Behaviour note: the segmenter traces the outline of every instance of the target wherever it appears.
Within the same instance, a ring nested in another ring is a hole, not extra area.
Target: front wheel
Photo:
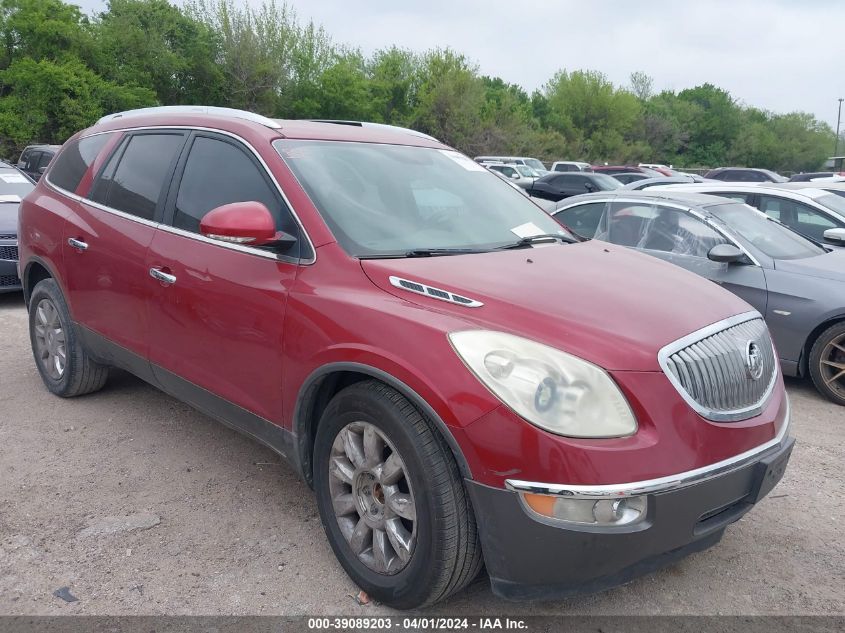
[[[812,347],[809,357],[809,366],[811,377],[818,391],[835,403],[845,406],[845,321],[834,325],[823,331]]]
[[[478,574],[482,561],[474,515],[454,458],[440,435],[405,397],[381,382],[369,380],[347,387],[334,397],[323,414],[317,432],[314,454],[314,480],[321,519],[334,552],[349,576],[374,599],[396,608],[412,608],[440,601],[464,587]]]

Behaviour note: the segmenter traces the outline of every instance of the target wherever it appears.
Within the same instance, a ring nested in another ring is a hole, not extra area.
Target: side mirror
[[[43,175],[45,172],[47,168],[47,166],[41,166],[43,167],[39,167],[37,170],[38,173]]]
[[[845,228],[834,228],[825,230],[823,234],[824,240],[825,242],[839,246],[845,246]]]
[[[256,201],[247,201],[223,205],[208,212],[202,219],[200,223],[200,233],[207,237],[225,242],[253,246],[267,246],[271,245],[290,246],[296,242],[296,238],[281,231],[276,231],[274,220],[266,206]]]
[[[708,253],[708,259],[715,262],[724,263],[735,263],[742,260],[745,256],[743,252],[738,248],[731,244],[724,243],[714,246]]]
[[[596,190],[595,186],[591,183],[590,182],[586,182],[585,181],[584,186],[587,191],[591,193],[595,191]]]

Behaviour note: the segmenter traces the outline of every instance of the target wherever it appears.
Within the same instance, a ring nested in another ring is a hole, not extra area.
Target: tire
[[[109,368],[92,360],[76,336],[65,300],[57,284],[51,277],[39,282],[32,291],[29,307],[29,332],[35,362],[45,386],[54,394],[63,397],[73,397],[93,392],[102,388],[108,378]]]
[[[322,416],[317,430],[314,452],[314,480],[321,519],[333,551],[350,578],[376,601],[398,609],[408,609],[435,603],[462,589],[477,576],[483,564],[475,517],[455,460],[441,435],[407,399],[383,383],[369,379],[343,389],[331,401]]]
[[[832,401],[840,405],[845,405],[845,322],[838,322],[821,333],[812,346],[809,356],[809,369],[811,377],[815,386],[820,393]]]

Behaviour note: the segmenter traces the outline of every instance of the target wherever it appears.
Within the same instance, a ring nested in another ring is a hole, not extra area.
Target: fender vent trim
[[[389,276],[390,284],[406,291],[470,308],[478,308],[484,305],[482,302],[445,290],[433,287],[422,283],[401,278],[394,276]]]

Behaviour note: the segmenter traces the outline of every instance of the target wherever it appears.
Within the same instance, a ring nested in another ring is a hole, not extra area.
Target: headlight
[[[603,369],[574,356],[539,343],[501,332],[473,330],[451,333],[449,338],[456,352],[476,376],[502,401],[530,423],[553,433],[569,437],[604,438],[627,436],[636,432],[637,424],[629,405],[616,384]]]

